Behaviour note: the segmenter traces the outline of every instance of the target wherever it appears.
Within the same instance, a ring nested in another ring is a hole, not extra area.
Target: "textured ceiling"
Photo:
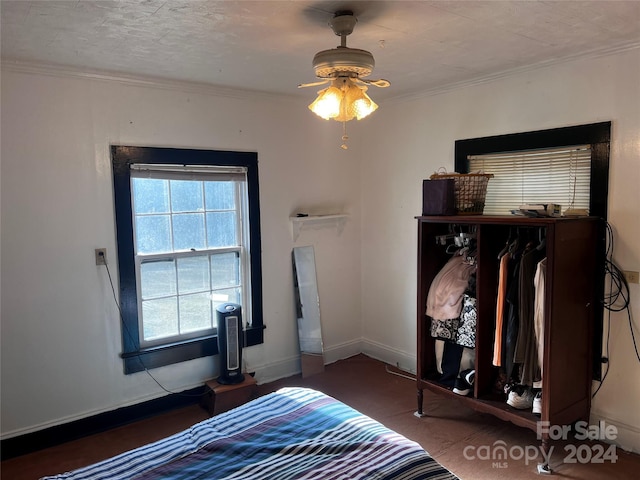
[[[358,23],[347,41],[348,46],[372,51],[377,66],[370,78],[387,78],[392,87],[375,91],[375,98],[392,97],[445,88],[461,83],[477,81],[510,72],[585,55],[592,55],[640,45],[640,1],[341,1],[203,1],[145,0],[95,1],[90,0],[56,1],[1,0],[0,4],[2,60],[7,63],[57,65],[81,70],[185,81],[275,93],[313,95],[309,90],[297,90],[296,84],[315,81],[311,61],[317,51],[336,47],[340,42],[327,23],[335,11],[349,9],[357,15]]]

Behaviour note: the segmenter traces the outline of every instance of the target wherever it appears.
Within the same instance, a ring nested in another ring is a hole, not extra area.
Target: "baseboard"
[[[612,443],[629,452],[640,454],[640,429],[634,426],[625,423],[618,419],[609,416],[597,410],[591,409],[590,422],[593,425],[597,425],[601,421],[605,422],[606,424],[615,426],[617,430],[617,434],[615,439],[611,439],[608,443]]]
[[[277,362],[273,362],[253,367],[255,371],[255,377],[259,385],[260,384],[269,383],[282,378],[286,378],[301,373],[300,356],[296,354],[296,356],[283,359]]]
[[[261,365],[255,367],[256,377],[259,384],[269,383],[281,379],[290,377],[301,373],[300,355],[296,355],[279,361]],[[324,361],[325,365],[360,354],[362,351],[362,341],[359,339],[330,347],[324,348]]]
[[[388,364],[393,365],[402,370],[410,373],[414,375],[416,374],[416,355],[404,352],[370,340],[362,340],[362,348],[361,352],[368,356]]]
[[[81,438],[163,413],[178,408],[199,403],[200,397],[204,392],[204,386],[191,389],[158,398],[80,419],[0,441],[0,452],[1,460],[5,460]]]
[[[329,364],[363,353],[362,348],[363,343],[362,339],[355,340],[330,347],[324,349],[325,364]]]
[[[52,426],[36,431],[1,440],[0,445],[1,459],[4,460],[54,446],[150,417],[178,408],[198,403],[200,399],[199,395],[204,394],[204,385],[181,392],[161,397],[75,420],[62,424]],[[410,366],[415,365],[415,358],[376,343],[359,339],[326,348],[324,354],[324,363],[328,364],[363,353],[371,357],[409,371]],[[260,384],[267,383],[301,373],[300,356],[295,356],[255,368],[255,376]]]
[[[54,446],[147,418],[178,408],[199,403],[200,395],[204,393],[204,385],[182,392],[148,400],[138,403],[121,407],[115,410],[95,414],[48,427],[35,431],[0,440],[0,459],[4,460]],[[255,376],[259,383],[267,383],[278,379],[292,376],[300,373],[300,356],[293,357],[261,366],[255,369]]]

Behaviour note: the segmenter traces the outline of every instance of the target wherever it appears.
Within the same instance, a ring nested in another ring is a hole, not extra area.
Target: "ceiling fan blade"
[[[373,85],[381,88],[385,88],[390,86],[390,82],[384,79],[371,80],[363,79],[359,79],[357,80],[361,82],[369,85]]]
[[[332,79],[327,79],[317,82],[303,84],[299,84],[298,87],[299,88],[311,87],[316,86],[323,85],[329,82]]]

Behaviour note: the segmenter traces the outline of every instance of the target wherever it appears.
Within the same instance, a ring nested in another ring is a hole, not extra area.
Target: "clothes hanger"
[[[461,254],[461,250],[464,250],[454,243],[448,244],[445,250],[446,253],[452,255],[456,255]]]
[[[519,227],[517,227],[516,232],[516,236],[509,246],[508,251],[510,254],[514,254],[520,247],[520,237],[521,233]]]
[[[538,236],[539,240],[538,245],[536,248],[539,252],[540,251],[546,248],[546,230],[544,230],[541,226],[538,230]]]
[[[510,227],[508,237],[506,241],[505,245],[498,254],[497,258],[500,260],[505,254],[509,252],[509,248],[512,241],[513,233],[513,229],[514,228]]]

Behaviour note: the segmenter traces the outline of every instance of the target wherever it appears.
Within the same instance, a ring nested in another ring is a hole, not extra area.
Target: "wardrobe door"
[[[547,295],[545,301],[545,349],[543,372],[543,410],[552,424],[569,424],[579,419],[588,420],[591,394],[592,363],[591,359],[593,326],[595,309],[596,287],[595,277],[597,256],[596,244],[597,221],[558,221],[547,229]]]

